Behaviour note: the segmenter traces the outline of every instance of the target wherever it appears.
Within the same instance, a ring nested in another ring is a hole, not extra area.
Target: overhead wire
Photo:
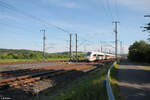
[[[110,7],[110,3],[109,0],[106,0],[106,6],[109,12],[109,14],[113,22],[114,18]]]
[[[41,24],[42,24],[54,27],[57,29],[62,31],[66,33],[70,33],[71,32],[57,25],[50,23],[47,22],[37,17],[25,12],[20,10],[13,6],[2,1],[0,1],[0,6],[4,8],[6,8],[12,11],[14,11],[25,16],[37,21],[38,22]],[[113,16],[112,12],[111,12],[109,0],[105,0],[107,1],[107,7],[109,11],[110,17],[111,15],[112,21],[114,19]],[[81,46],[83,44],[82,42]],[[105,7],[104,9],[106,10]]]
[[[63,28],[61,28],[61,27],[51,23],[49,23],[37,17],[25,12],[20,10],[13,6],[2,1],[0,1],[0,6],[8,9],[12,11],[14,11],[27,17],[32,18],[30,19],[35,20],[41,24],[42,24],[54,27],[57,29],[62,31],[66,33],[71,33],[69,31]]]
[[[118,1],[116,0],[114,0],[115,4],[114,3],[115,7],[116,15],[116,19],[119,19],[118,10]]]
[[[57,25],[50,23],[47,22],[41,19],[30,14],[20,10],[13,6],[9,4],[2,1],[0,1],[0,7],[4,8],[8,10],[13,11],[13,12],[18,14],[29,18],[41,24],[43,24],[50,27],[51,25],[51,27],[55,27],[57,29],[66,33],[71,33],[69,31]],[[20,29],[20,28],[19,27],[19,29]]]

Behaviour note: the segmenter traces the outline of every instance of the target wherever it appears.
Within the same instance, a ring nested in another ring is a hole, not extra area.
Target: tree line
[[[37,51],[27,50],[22,50],[8,49],[0,49],[0,59],[42,59],[43,55],[42,57],[43,53],[41,51]],[[63,52],[61,53],[46,53],[45,55],[46,59],[50,59],[53,58],[51,59],[56,58],[69,58],[69,53],[67,52]],[[84,56],[84,53],[82,53],[78,52],[80,53],[78,57],[80,58]]]
[[[0,59],[42,59],[42,54],[44,54],[40,51],[25,50],[21,50],[9,49],[0,49]],[[45,55],[46,59],[51,58],[67,58],[68,56],[68,54],[67,53],[63,54],[56,53],[50,54],[52,53],[46,53]]]
[[[128,59],[132,61],[143,62],[150,62],[150,44],[149,44],[146,42],[142,40],[143,41],[137,41],[132,44],[129,48],[129,50]]]

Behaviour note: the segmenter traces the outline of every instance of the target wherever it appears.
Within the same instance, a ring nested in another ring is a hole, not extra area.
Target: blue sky
[[[0,44],[0,48],[21,49],[42,50],[42,35],[43,35],[40,31],[41,29],[45,29],[47,38],[46,43],[46,52],[59,52],[68,50],[69,41],[69,32],[75,34],[73,33],[78,33],[79,41],[79,50],[84,51],[84,50],[89,51],[95,51],[99,49],[102,43],[104,49],[106,50],[110,49],[114,51],[112,47],[114,45],[113,40],[114,42],[114,26],[112,23],[113,20],[117,20],[121,22],[118,26],[118,36],[119,40],[123,41],[124,47],[124,52],[127,52],[128,46],[132,44],[136,40],[147,40],[148,33],[142,31],[140,27],[145,25],[150,19],[150,18],[144,18],[144,14],[150,14],[150,5],[149,7],[150,1],[148,0],[0,0],[0,40],[1,40]],[[61,29],[68,31],[66,32],[62,31]],[[73,36],[74,41],[76,36]],[[75,43],[73,42],[73,48]]]

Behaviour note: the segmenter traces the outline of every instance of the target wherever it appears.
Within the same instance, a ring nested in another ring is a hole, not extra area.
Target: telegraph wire
[[[49,26],[55,27],[57,29],[62,31],[66,33],[71,33],[69,31],[62,28],[58,26],[51,23],[48,23],[41,19],[29,14],[30,13],[27,13],[18,9],[11,5],[4,2],[0,1],[0,6],[4,8],[6,8],[12,11],[14,11],[25,16],[37,21],[41,24],[44,24],[45,26],[45,24]]]
[[[112,20],[114,20],[114,18],[112,12],[110,8],[110,4],[109,0],[106,0],[106,6],[108,10]]]
[[[115,2],[115,7],[116,15],[116,19],[119,19],[118,10],[118,1],[117,0],[113,1]]]

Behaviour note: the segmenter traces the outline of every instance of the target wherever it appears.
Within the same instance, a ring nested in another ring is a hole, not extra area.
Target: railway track
[[[1,89],[12,88],[19,88],[23,87],[24,88],[28,91],[32,90],[28,88],[27,88],[30,83],[32,83],[45,79],[53,77],[60,75],[62,75],[69,72],[76,70],[77,71],[82,71],[84,72],[92,70],[94,68],[93,65],[101,64],[103,64],[98,62],[86,63],[82,63],[84,62],[80,63],[64,64],[63,65],[55,66],[48,66],[40,68],[34,68],[22,70],[7,71],[3,72],[0,73],[1,77],[6,77],[8,78],[0,80],[0,85]],[[8,76],[12,75],[17,77],[9,77]],[[54,69],[51,68],[53,67]]]
[[[75,67],[79,65],[84,65],[82,64],[88,65],[99,64],[101,63],[97,63],[91,62],[93,63],[76,63],[66,64],[51,66],[47,66],[43,67],[33,68],[24,69],[14,70],[4,71],[0,72],[0,77],[3,77],[5,80],[5,78],[9,78],[15,75],[16,76],[26,75],[27,74],[40,72],[40,70],[47,70],[52,69],[56,70],[65,68],[70,67]]]
[[[12,98],[10,99],[15,100],[32,100],[37,92],[43,93],[47,91],[47,90],[51,91],[51,88],[53,92],[53,90],[61,85],[69,84],[73,81],[71,80],[76,80],[80,78],[80,77],[88,74],[91,72],[101,70],[102,66],[103,68],[104,63],[110,63],[110,61],[103,61],[99,62],[78,62],[74,63],[66,62],[59,65],[55,65],[39,67],[35,68],[36,67],[25,69],[13,70],[13,71],[11,70],[0,72],[0,96]]]
[[[46,63],[50,63],[48,62],[53,63],[64,63],[68,61],[66,60],[56,60],[54,61],[37,61],[29,62],[31,61],[27,62],[1,62],[0,65],[10,65],[23,64],[33,64]]]

